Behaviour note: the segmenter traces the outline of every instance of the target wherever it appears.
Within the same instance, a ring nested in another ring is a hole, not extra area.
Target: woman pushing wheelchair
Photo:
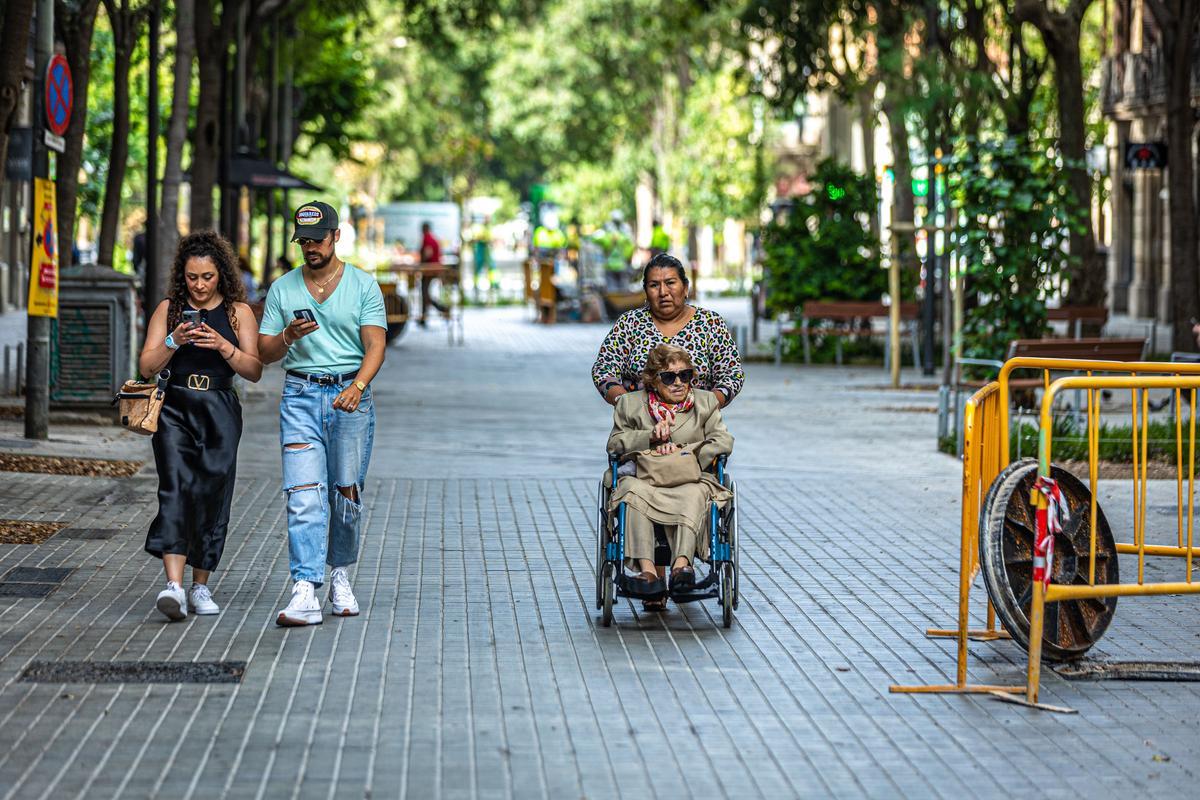
[[[620,516],[623,533],[625,567],[635,572],[636,596],[646,597],[647,611],[664,610],[667,590],[677,597],[698,587],[693,566],[694,558],[708,559],[710,547],[708,524],[714,503],[719,511],[733,496],[709,468],[732,451],[733,438],[723,423],[719,401],[713,392],[692,387],[696,372],[691,356],[681,348],[661,343],[650,352],[640,380],[645,389],[623,394],[616,400],[613,427],[606,447],[618,464],[617,481],[608,500],[609,513],[616,513],[625,504]],[[663,527],[672,560],[668,586],[655,570],[655,523]]]

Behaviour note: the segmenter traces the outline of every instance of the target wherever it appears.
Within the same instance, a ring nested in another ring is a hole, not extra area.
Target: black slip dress
[[[159,479],[159,512],[150,527],[144,549],[160,559],[164,554],[186,555],[189,567],[211,571],[218,566],[225,544],[235,481],[237,452],[242,430],[242,411],[238,397],[231,385],[235,372],[219,352],[184,343],[174,354],[167,366],[172,376],[160,414],[158,431],[153,437],[153,447]],[[201,313],[208,325],[236,346],[240,343],[223,305]],[[196,388],[188,388],[188,375],[199,376],[190,383]],[[208,390],[199,389],[207,383]]]

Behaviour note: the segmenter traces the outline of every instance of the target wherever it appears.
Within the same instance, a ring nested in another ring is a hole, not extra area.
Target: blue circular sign
[[[65,57],[57,53],[51,59],[47,67],[45,86],[45,112],[48,129],[56,136],[63,136],[69,126],[73,107],[73,81],[69,65]]]

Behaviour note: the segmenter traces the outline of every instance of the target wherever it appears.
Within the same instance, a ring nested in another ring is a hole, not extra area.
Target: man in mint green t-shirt
[[[323,202],[311,202],[296,210],[294,240],[303,250],[304,264],[271,284],[260,327],[259,354],[265,364],[282,359],[287,374],[280,405],[280,421],[284,487],[287,498],[290,574],[294,582],[290,603],[278,614],[277,623],[288,627],[322,623],[322,602],[315,593],[325,582],[325,565],[331,566],[329,596],[334,616],[355,616],[360,611],[349,580],[348,567],[357,561],[363,486],[372,448],[375,416],[369,385],[384,362],[387,323],[382,292],[372,275],[340,260],[335,253],[340,234],[336,210]]]

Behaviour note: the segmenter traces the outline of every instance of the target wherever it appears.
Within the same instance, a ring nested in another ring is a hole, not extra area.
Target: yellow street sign
[[[35,177],[34,197],[33,255],[31,264],[28,306],[28,313],[32,316],[58,317],[58,246],[56,224],[56,187],[54,181]]]

